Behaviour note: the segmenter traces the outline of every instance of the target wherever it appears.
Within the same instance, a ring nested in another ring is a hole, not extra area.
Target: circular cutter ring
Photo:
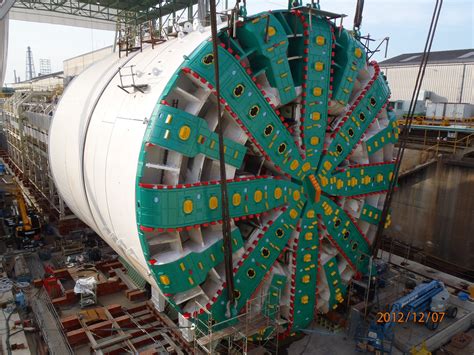
[[[238,23],[234,37],[223,27],[219,32],[219,56],[226,170],[232,231],[233,267],[237,311],[243,311],[247,301],[260,292],[270,295],[261,306],[261,313],[278,308],[287,334],[308,326],[317,313],[327,313],[344,301],[348,284],[354,276],[367,273],[371,247],[386,193],[394,176],[393,148],[399,133],[395,117],[386,107],[390,94],[386,79],[375,62],[368,62],[365,49],[352,33],[319,16],[296,10],[259,13]],[[212,313],[215,322],[226,320],[227,294],[223,264],[222,219],[219,174],[216,99],[212,46],[208,28],[169,41],[153,49],[149,47],[120,59],[114,55],[92,66],[72,82],[62,98],[53,121],[50,136],[50,157],[53,176],[68,206],[100,235],[163,295],[180,314],[181,325]],[[131,78],[123,75],[138,73],[133,87]]]

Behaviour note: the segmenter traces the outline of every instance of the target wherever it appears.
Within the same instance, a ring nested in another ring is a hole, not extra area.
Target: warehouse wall
[[[29,90],[38,91],[44,91],[53,90],[57,88],[61,88],[63,86],[63,82],[62,73],[57,73],[57,75],[55,76],[46,75],[43,77],[34,78],[33,80],[25,81],[18,83],[12,83],[8,86],[16,90],[25,91]]]
[[[466,64],[432,64],[427,66],[423,83],[422,90],[431,91],[439,95],[447,98],[448,102],[474,103],[474,63]],[[386,74],[392,93],[391,100],[411,100],[411,96],[414,88],[419,66],[418,65],[404,66],[393,66],[385,67],[381,65],[382,71]]]
[[[64,78],[74,77],[80,74],[86,68],[92,64],[102,59],[112,53],[113,53],[113,46],[109,46],[104,48],[97,50],[72,58],[68,59],[63,62],[64,74]]]

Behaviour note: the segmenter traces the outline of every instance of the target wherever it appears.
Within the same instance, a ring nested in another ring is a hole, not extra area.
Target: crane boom
[[[22,193],[20,189],[17,186],[17,190],[16,197],[17,201],[20,215],[21,218],[23,223],[23,228],[22,226],[23,231],[28,231],[32,229],[32,225],[31,220],[28,215],[28,214],[25,201]]]
[[[19,213],[23,224],[22,229],[22,231],[30,231],[32,228],[32,222],[28,214],[26,203],[22,192],[20,187],[16,181],[14,181],[14,185],[4,188],[4,190],[14,194],[17,201]]]
[[[391,313],[406,312],[423,312],[427,310],[431,302],[432,298],[444,290],[445,288],[443,283],[436,280],[434,280],[428,283],[418,285],[413,291],[399,299],[394,303],[392,305],[391,309]],[[395,322],[389,322],[385,324],[385,330],[388,330],[392,328]]]

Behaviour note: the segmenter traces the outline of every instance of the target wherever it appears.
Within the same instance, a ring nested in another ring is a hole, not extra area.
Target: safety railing
[[[415,116],[413,120],[413,124],[419,125],[434,126],[444,126],[457,125],[461,124],[464,125],[474,125],[474,117],[470,117],[462,118],[446,116],[441,117],[429,116]],[[403,116],[397,121],[399,125],[404,125],[405,121],[405,117]]]
[[[458,153],[463,150],[473,146],[474,142],[474,133],[469,135],[452,141],[439,141],[435,144],[430,146],[422,151],[421,156],[421,164],[426,163],[429,159],[437,156],[441,152],[454,155]]]
[[[64,332],[56,310],[49,297],[46,290],[43,287],[36,296],[31,299],[31,305],[35,318],[44,340],[48,347],[49,354],[57,355],[72,355],[74,352],[70,345]]]
[[[195,321],[194,338],[194,348],[196,353],[201,352],[210,355],[221,353],[230,353],[232,352],[246,354],[249,338],[258,333],[263,336],[262,343],[268,343],[267,349],[272,348],[278,349],[278,334],[280,330],[280,300],[281,294],[279,289],[271,285],[266,292],[260,291],[251,299],[246,302],[245,309],[237,315],[217,323],[213,317],[211,312],[204,306],[195,301],[196,309],[204,312],[202,317],[196,317]],[[271,293],[277,294],[277,301],[274,307],[268,307]],[[221,348],[216,347],[219,343]],[[269,333],[264,332],[269,329]]]

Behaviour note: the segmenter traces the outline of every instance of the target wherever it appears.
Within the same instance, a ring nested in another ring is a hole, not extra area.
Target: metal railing
[[[463,124],[470,125],[474,124],[474,117],[469,117],[463,118],[443,116],[444,117],[426,116],[414,116],[413,124],[419,125],[434,126],[446,126]],[[398,119],[397,121],[399,125],[403,125],[405,123],[405,119]]]
[[[470,134],[459,139],[451,140],[438,140],[436,143],[424,148],[427,144],[426,140],[418,143],[424,145],[420,152],[418,160],[412,165],[403,168],[402,176],[414,171],[421,167],[425,167],[431,163],[435,163],[440,156],[441,153],[458,159],[462,157],[465,153],[469,153],[474,150],[474,134]]]
[[[202,14],[208,12],[206,2],[196,1],[190,0],[188,6],[183,6],[174,8],[168,12],[161,12],[157,10],[156,16],[146,21],[141,22],[131,23],[125,19],[116,21],[117,44],[119,49],[119,54],[126,51],[126,55],[137,50],[143,50],[143,43],[151,43],[153,47],[170,39],[170,37],[177,37],[180,32],[186,31],[185,26],[187,22],[194,24],[194,21],[199,20],[201,26],[209,26],[209,19]],[[216,7],[222,6],[221,0],[216,0]],[[221,16],[225,14],[220,13]]]
[[[433,151],[436,157],[441,150],[446,153],[455,155],[461,149],[463,150],[467,148],[471,147],[474,142],[474,134],[470,134],[470,135],[463,137],[459,139],[455,139],[454,141],[444,141],[440,140],[435,144],[427,148],[422,151],[422,157],[425,153],[428,157]]]
[[[262,341],[266,343],[275,342],[272,347],[276,355],[278,347],[278,338],[280,315],[280,299],[281,295],[280,290],[273,286],[270,286],[266,293],[261,291],[253,298],[247,301],[245,306],[245,310],[236,316],[217,323],[213,317],[211,312],[204,306],[195,301],[196,309],[204,311],[204,318],[196,317],[195,321],[194,338],[194,347],[196,354],[200,351],[210,355],[219,353],[218,344],[226,348],[224,353],[231,353],[231,352],[247,354],[248,338],[255,334],[263,332],[267,329],[271,330]],[[277,302],[273,308],[268,307],[271,293],[277,293]],[[205,338],[207,339],[204,343],[200,341]],[[254,329],[257,325],[259,329]]]
[[[36,296],[31,299],[31,305],[36,321],[41,332],[43,339],[47,345],[50,354],[65,355],[73,355],[74,352],[67,340],[57,313],[55,308],[50,299],[49,296],[43,287]]]

